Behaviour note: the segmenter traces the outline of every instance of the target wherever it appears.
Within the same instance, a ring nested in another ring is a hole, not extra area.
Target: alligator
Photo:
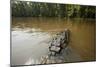
[[[61,31],[61,32],[56,34],[57,36],[53,38],[51,42],[49,47],[50,55],[55,55],[61,53],[62,49],[66,48],[69,42],[69,30],[63,30],[65,31]]]

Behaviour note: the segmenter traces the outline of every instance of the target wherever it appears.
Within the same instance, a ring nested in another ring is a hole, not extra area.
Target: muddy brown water
[[[68,45],[74,52],[80,56],[81,60],[74,60],[74,62],[81,61],[94,61],[96,57],[95,54],[96,54],[95,50],[96,46],[96,23],[95,19],[88,19],[78,18],[68,19],[52,18],[35,18],[30,17],[26,18],[12,18],[11,31],[13,32],[11,33],[12,37],[11,54],[11,64],[14,65],[25,65],[33,63],[34,64],[38,64],[41,57],[41,56],[46,55],[47,55],[49,51],[48,49],[49,43],[52,37],[55,33],[55,32],[59,32],[65,30],[65,29],[69,29],[70,31],[70,38],[69,45]],[[76,58],[71,57],[71,54],[68,59],[74,59]],[[73,62],[73,60],[72,61],[69,62]],[[70,54],[70,51],[69,52]]]

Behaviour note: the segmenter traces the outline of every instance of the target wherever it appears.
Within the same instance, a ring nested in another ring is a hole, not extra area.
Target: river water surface
[[[55,33],[55,32],[59,32],[65,30],[65,29],[69,29],[70,31],[70,36],[69,47],[82,59],[78,60],[77,59],[73,61],[73,60],[69,62],[82,61],[94,61],[95,59],[96,37],[96,21],[93,19],[84,19],[80,18],[68,19],[52,18],[33,18],[27,17],[29,18],[12,18],[12,27],[11,25],[12,35],[11,54],[11,64],[14,65],[20,65],[37,64],[41,61],[38,60],[44,55],[47,55],[49,51],[48,48],[50,41],[52,37]],[[73,58],[74,59],[70,54],[69,60]]]

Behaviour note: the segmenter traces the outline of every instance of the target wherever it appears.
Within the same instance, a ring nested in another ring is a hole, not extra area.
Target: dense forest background
[[[14,17],[55,17],[66,18],[70,17],[71,18],[95,18],[96,16],[96,6],[92,6],[82,5],[68,4],[63,4],[53,3],[49,3],[35,2],[20,1],[11,1],[11,5],[12,15]]]

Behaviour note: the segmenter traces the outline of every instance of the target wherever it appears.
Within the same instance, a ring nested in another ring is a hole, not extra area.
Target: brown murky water
[[[50,45],[48,45],[52,35],[53,35],[52,32],[57,32],[67,29],[71,30],[70,31],[70,39],[69,48],[70,46],[72,50],[80,56],[81,60],[77,60],[80,61],[91,61],[95,60],[96,56],[95,57],[96,40],[96,21],[93,19],[84,19],[80,18],[68,19],[52,18],[32,18],[28,17],[30,18],[13,18],[12,21],[12,59],[11,57],[12,61],[12,65],[16,65],[31,64],[29,61],[30,61],[36,64],[36,63],[40,62],[37,60],[40,59],[41,56],[44,55],[48,54],[48,46]],[[72,59],[71,57],[68,59]],[[33,61],[36,60],[38,61]],[[74,61],[69,61],[72,62]]]

